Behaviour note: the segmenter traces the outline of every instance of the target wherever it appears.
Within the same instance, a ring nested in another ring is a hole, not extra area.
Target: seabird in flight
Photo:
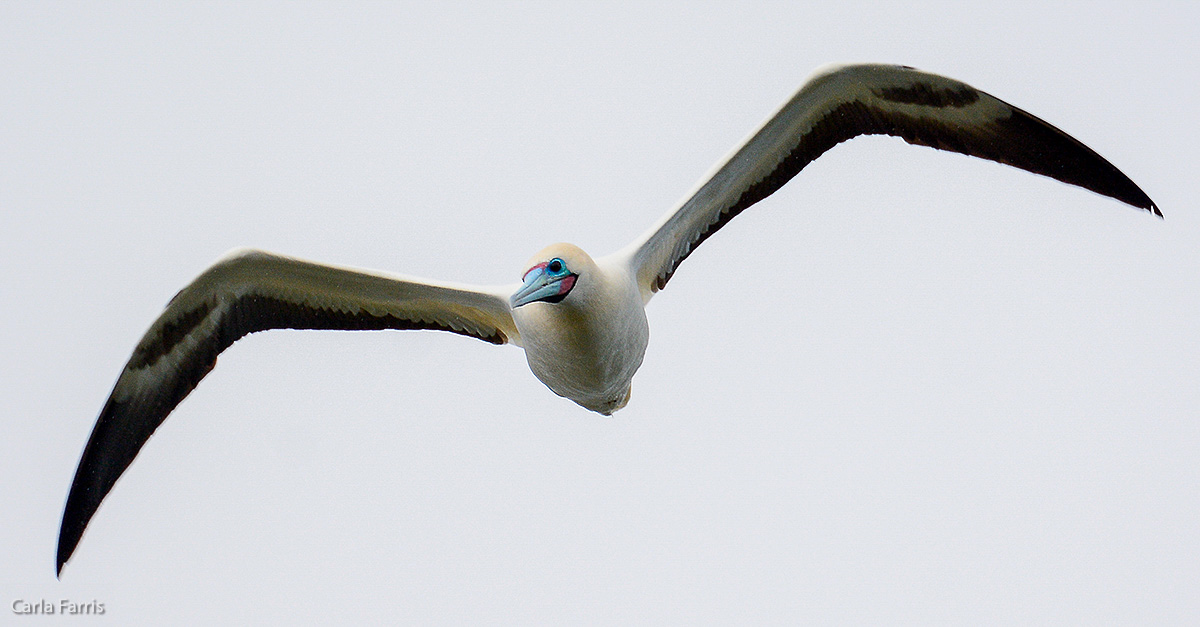
[[[712,170],[693,191],[644,234],[619,252],[595,259],[571,244],[555,244],[537,253],[527,263],[519,284],[489,287],[470,286],[320,264],[255,250],[236,251],[221,259],[177,294],[137,345],[102,410],[84,450],[65,507],[57,553],[57,573],[70,558],[100,503],[158,426],[215,365],[218,354],[248,333],[272,329],[436,329],[524,348],[530,370],[555,393],[606,416],[629,402],[632,379],[642,361],[650,337],[644,307],[667,283],[682,261],[702,242],[739,213],[779,189],[809,163],[839,143],[860,135],[885,134],[916,144],[992,160],[1077,186],[1163,216],[1148,196],[1114,166],[1080,142],[1046,122],[962,82],[902,66],[854,65],[829,67],[815,74],[770,118]]]

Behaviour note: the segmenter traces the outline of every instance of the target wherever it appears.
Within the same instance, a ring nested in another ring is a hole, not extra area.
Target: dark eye
[[[552,273],[556,274],[560,273],[563,269],[564,265],[561,259],[556,258],[547,263],[547,270]]]

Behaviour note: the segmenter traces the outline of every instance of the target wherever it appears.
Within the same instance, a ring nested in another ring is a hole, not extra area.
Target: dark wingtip
[[[88,525],[104,498],[161,421],[130,421],[123,413],[121,405],[110,396],[98,419],[80,460],[65,504],[58,541],[56,572],[60,574],[63,567],[75,551]]]
[[[993,141],[1003,143],[1001,151],[990,145],[972,145],[973,150],[957,150],[953,147],[933,146],[984,157],[1081,187],[1151,213],[1162,218],[1162,212],[1141,188],[1110,162],[1078,140],[1034,115],[1006,103],[1012,110],[1010,117],[993,123],[1000,133],[989,138]]]
[[[1114,198],[1134,207],[1145,210],[1158,218],[1163,219],[1163,214],[1157,205],[1139,188],[1130,181],[1126,179],[1136,193],[1135,195],[1123,196],[1110,195]]]
[[[1115,199],[1136,208],[1144,210],[1161,219],[1165,218],[1157,205],[1139,188],[1129,182],[1136,194],[1119,196],[1114,194],[1106,194]]]
[[[1130,179],[1110,164],[1108,164],[1114,174],[1112,178],[1113,189],[1098,192],[1134,207],[1145,210],[1158,217],[1163,219],[1163,214],[1154,201],[1139,187]]]
[[[74,551],[79,539],[77,534],[72,541],[68,536],[66,513],[64,517],[60,531],[56,559],[56,578],[61,579],[62,570],[65,564],[70,558]]]
[[[79,514],[78,497],[74,488],[68,498],[68,503],[64,513],[60,529],[56,560],[56,577],[60,577],[64,565],[71,557],[81,538],[83,529],[86,525],[90,515],[83,518],[82,523]]]

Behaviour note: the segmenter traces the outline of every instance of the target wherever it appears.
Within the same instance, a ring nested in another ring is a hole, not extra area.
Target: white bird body
[[[513,315],[530,367],[534,374],[554,392],[590,410],[609,416],[629,401],[632,378],[642,362],[649,339],[649,327],[640,290],[628,265],[612,258],[595,261],[584,251],[570,244],[555,244],[538,253],[526,267],[531,267],[555,258],[563,259],[569,268],[580,268],[580,278],[567,297],[559,303],[535,302],[513,309]]]
[[[571,244],[554,244],[535,255],[526,266],[521,286],[476,287],[315,263],[252,250],[238,251],[220,260],[177,294],[138,344],[102,410],[81,459],[64,512],[57,557],[60,573],[102,500],[161,422],[213,367],[219,353],[245,334],[275,328],[324,329],[420,329],[449,331],[500,344],[523,346],[531,371],[553,391],[590,410],[609,415],[629,402],[631,383],[648,347],[649,329],[644,307],[693,249],[740,212],[769,195],[836,144],[862,134],[891,134],[912,143],[989,159],[1072,184],[1161,215],[1154,203],[1124,174],[1074,138],[1035,117],[964,83],[900,66],[858,65],[824,68],[704,178],[699,185],[640,238],[616,253],[596,259]]]

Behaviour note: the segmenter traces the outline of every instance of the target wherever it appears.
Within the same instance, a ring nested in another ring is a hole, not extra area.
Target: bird
[[[838,144],[861,135],[894,135],[911,144],[988,159],[1095,192],[1162,218],[1160,209],[1132,180],[1083,143],[1037,117],[962,82],[902,65],[856,64],[822,67],[644,234],[613,254],[594,258],[573,244],[557,243],[537,252],[525,265],[519,282],[500,286],[467,285],[317,263],[253,249],[238,250],[222,257],[174,296],[135,347],[105,403],[83,451],[64,509],[56,557],[58,577],[100,504],[160,424],[215,366],[218,355],[246,334],[272,329],[439,330],[523,348],[530,369],[551,391],[601,415],[610,415],[630,402],[632,380],[647,350],[650,331],[644,307],[699,245],[744,210],[778,190],[814,160]]]

